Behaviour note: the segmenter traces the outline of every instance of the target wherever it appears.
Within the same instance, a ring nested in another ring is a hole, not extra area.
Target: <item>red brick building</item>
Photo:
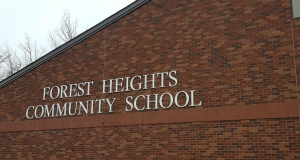
[[[225,159],[300,159],[300,113],[299,109],[300,61],[300,20],[292,17],[291,3],[287,0],[138,0],[130,5],[6,79],[0,83],[0,159]]]

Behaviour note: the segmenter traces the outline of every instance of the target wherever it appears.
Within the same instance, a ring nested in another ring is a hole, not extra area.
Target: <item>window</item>
[[[292,18],[300,18],[300,0],[291,0],[291,6],[292,14]]]

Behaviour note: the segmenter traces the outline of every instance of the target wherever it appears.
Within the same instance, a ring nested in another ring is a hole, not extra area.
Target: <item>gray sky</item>
[[[32,40],[36,40],[38,46],[43,46],[47,47],[49,52],[50,48],[47,39],[48,30],[52,30],[60,25],[61,16],[65,10],[69,10],[69,11],[73,18],[78,18],[78,34],[85,30],[87,26],[90,28],[116,12],[125,7],[135,0],[25,0],[0,0],[0,45],[4,44],[6,40],[10,46],[17,49],[18,41],[22,41],[24,37],[24,33],[27,32],[29,36]]]

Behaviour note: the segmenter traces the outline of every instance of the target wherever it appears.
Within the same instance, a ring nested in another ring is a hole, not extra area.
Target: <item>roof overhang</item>
[[[12,82],[22,76],[41,65],[51,59],[62,53],[70,48],[86,39],[92,35],[103,29],[109,25],[120,19],[128,14],[146,3],[151,0],[136,0],[136,1],[114,14],[104,20],[91,28],[82,33],[76,37],[48,53],[32,63],[28,65],[19,71],[13,74],[2,81],[0,83],[0,88],[1,88]]]

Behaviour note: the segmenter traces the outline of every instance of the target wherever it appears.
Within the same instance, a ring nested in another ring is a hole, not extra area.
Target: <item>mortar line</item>
[[[291,20],[291,26],[292,36],[292,40],[293,44],[292,44],[293,46],[294,60],[295,73],[296,79],[296,85],[297,97],[298,113],[299,117],[298,115],[299,124],[300,122],[300,111],[299,100],[298,85],[297,70],[296,56],[295,49],[294,33],[293,28],[293,20]]]
[[[102,79],[104,80],[105,73],[105,69],[106,53],[106,49],[107,33],[107,28],[105,28],[104,31],[105,31],[105,35],[104,44],[103,51],[104,55],[103,66]],[[101,144],[102,146],[101,141],[102,136],[101,135],[102,131],[102,127],[100,127],[100,133],[99,137],[100,136],[99,151],[99,160],[102,158],[100,158],[101,154],[100,154],[101,152]],[[100,120],[102,124],[103,126],[104,124],[102,122],[102,113],[100,116]],[[103,94],[101,97],[103,98]]]

